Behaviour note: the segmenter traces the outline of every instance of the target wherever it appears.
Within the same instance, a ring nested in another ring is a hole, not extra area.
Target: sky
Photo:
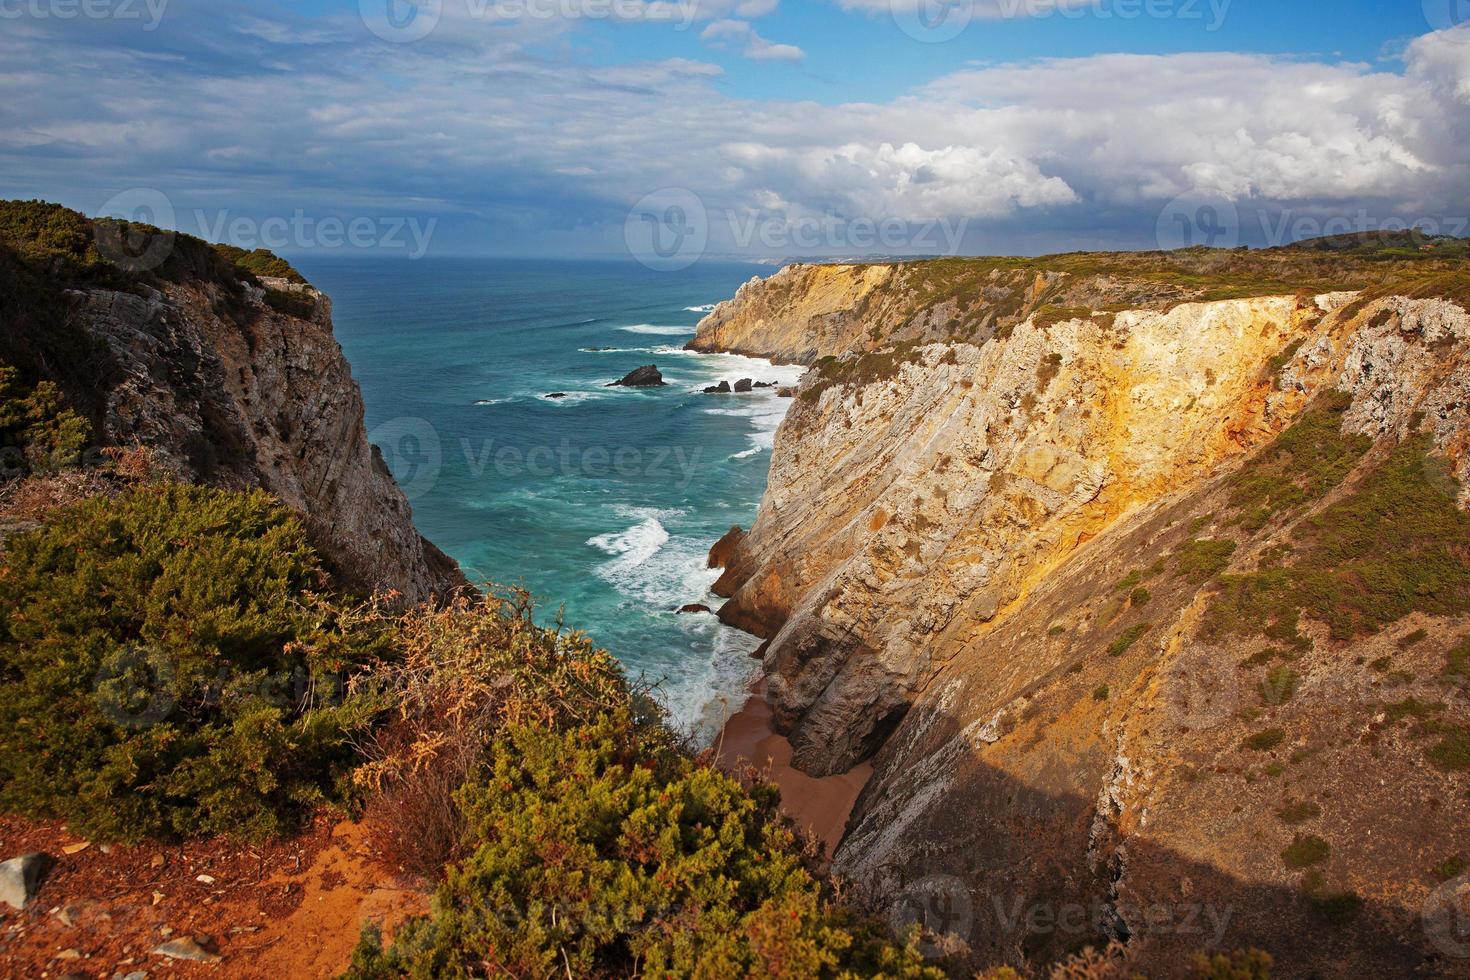
[[[1283,244],[1319,234],[1414,227],[1470,236],[1470,0],[647,0],[257,0],[0,0],[0,197],[51,199],[84,212],[148,220],[205,238],[292,255],[340,252],[401,258],[468,255],[624,258],[675,270],[697,260],[947,254],[1033,254],[1084,249]]]

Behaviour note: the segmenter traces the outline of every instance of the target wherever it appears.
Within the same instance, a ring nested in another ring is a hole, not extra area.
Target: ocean
[[[409,495],[420,531],[460,562],[472,582],[524,587],[540,602],[539,621],[550,625],[559,615],[617,656],[632,677],[654,683],[674,725],[707,740],[742,703],[757,639],[721,625],[712,615],[676,613],[686,603],[720,604],[707,592],[719,573],[705,568],[708,548],[734,524],[750,527],[765,487],[774,434],[789,403],[768,389],[741,395],[704,395],[704,386],[745,378],[791,385],[802,371],[740,356],[691,354],[681,350],[702,315],[753,275],[770,272],[757,266],[702,263],[682,272],[656,272],[633,263],[463,259],[392,260],[308,257],[295,264],[333,300],[336,332],[364,392],[370,435]],[[669,386],[643,390],[605,387],[639,365],[657,364]]]

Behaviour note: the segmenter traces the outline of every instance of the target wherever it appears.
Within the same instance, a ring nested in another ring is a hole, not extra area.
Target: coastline
[[[848,820],[859,795],[873,772],[871,763],[865,762],[846,773],[827,777],[812,777],[791,766],[793,750],[788,739],[776,732],[772,723],[773,712],[766,698],[763,679],[754,684],[744,705],[728,718],[714,747],[715,763],[726,771],[736,772],[749,767],[781,791],[781,810],[803,831],[810,833],[823,844],[824,858],[829,861],[845,833]]]

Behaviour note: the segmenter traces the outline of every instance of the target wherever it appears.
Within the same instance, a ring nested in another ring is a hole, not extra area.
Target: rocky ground
[[[262,978],[335,976],[347,966],[362,923],[374,922],[390,933],[405,917],[427,911],[428,897],[417,882],[385,868],[367,846],[362,827],[323,816],[302,836],[253,847],[223,840],[192,842],[176,846],[102,847],[74,838],[60,825],[0,818],[0,855],[46,854],[55,861],[23,911],[0,904],[0,973],[14,977],[144,978],[206,976]]]

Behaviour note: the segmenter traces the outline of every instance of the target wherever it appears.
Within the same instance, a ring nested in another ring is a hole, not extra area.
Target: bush
[[[363,744],[367,762],[354,773],[354,783],[371,794],[365,817],[375,845],[391,862],[431,879],[441,878],[445,864],[460,855],[464,832],[457,794],[506,724],[537,724],[558,730],[595,721],[601,714],[621,708],[632,709],[651,742],[657,732],[657,708],[645,695],[630,690],[615,659],[579,633],[538,628],[532,621],[532,603],[525,593],[513,592],[478,603],[462,598],[442,609],[410,612],[402,619],[395,636],[400,658],[379,670],[376,680],[395,706],[389,719]]]
[[[1269,751],[1274,749],[1284,742],[1286,737],[1285,730],[1278,728],[1272,728],[1261,731],[1247,738],[1244,743],[1247,748],[1256,751]]]
[[[1107,650],[1108,654],[1113,657],[1120,657],[1136,644],[1139,639],[1151,629],[1151,624],[1145,623],[1130,627],[1113,640]]]
[[[1303,869],[1327,861],[1331,853],[1331,847],[1327,841],[1318,836],[1297,834],[1281,855],[1284,862],[1291,869]]]
[[[1229,540],[1195,539],[1181,546],[1177,556],[1177,563],[1180,571],[1191,581],[1199,583],[1214,577],[1228,567],[1230,560],[1237,548],[1236,542]]]
[[[834,976],[843,969],[865,976],[942,977],[913,951],[895,947],[825,903],[778,816],[776,791],[760,785],[751,790],[647,737],[633,717],[621,711],[563,733],[541,724],[508,724],[490,749],[488,765],[456,794],[474,850],[452,869],[435,897],[433,916],[408,922],[386,951],[373,933],[364,934],[348,978],[492,975],[531,976]]]
[[[339,607],[311,593],[325,584],[320,566],[297,519],[266,496],[170,484],[133,490],[114,499],[96,498],[50,513],[42,529],[10,538],[0,577],[0,807],[66,820],[75,833],[96,839],[128,841],[218,833],[256,839],[279,833],[310,807],[329,797],[350,760],[345,738],[369,723],[375,701],[362,692],[336,696],[346,670],[378,653],[381,630],[362,627],[373,615]]]
[[[1273,706],[1282,706],[1293,698],[1300,686],[1300,675],[1291,667],[1282,665],[1268,671],[1262,686],[1262,697],[1266,704]]]
[[[17,369],[0,363],[0,479],[29,472],[49,473],[78,464],[91,436],[91,428],[86,419],[65,407],[60,390],[54,383],[44,381],[31,388],[23,386]]]

